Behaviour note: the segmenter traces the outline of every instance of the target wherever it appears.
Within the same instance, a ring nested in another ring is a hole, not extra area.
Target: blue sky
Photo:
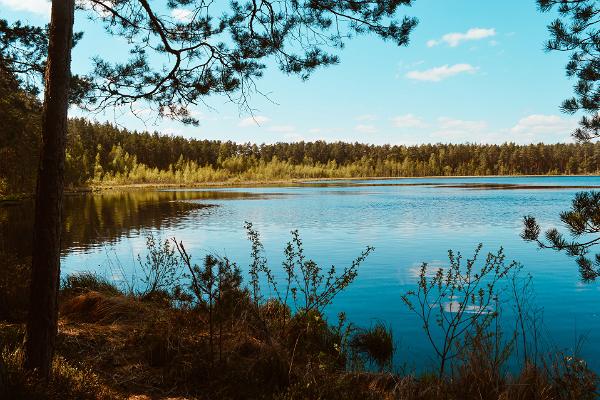
[[[143,122],[133,116],[119,112],[93,116],[99,120],[108,120],[132,129],[145,129],[198,138],[258,142],[317,140],[401,144],[449,142],[501,143],[507,141],[526,143],[571,141],[570,132],[576,124],[577,116],[562,115],[559,110],[560,102],[571,95],[573,82],[565,77],[566,54],[543,52],[543,45],[548,36],[546,27],[554,15],[539,13],[534,0],[483,1],[479,0],[416,0],[413,7],[402,10],[420,20],[408,47],[399,47],[372,36],[363,36],[350,41],[340,54],[341,64],[316,71],[306,83],[296,77],[284,75],[275,68],[268,70],[258,84],[261,91],[270,95],[268,100],[257,94],[251,99],[254,115],[245,114],[224,98],[209,98],[211,109],[197,107],[192,113],[200,118],[200,126],[192,127],[166,120],[155,123],[153,118]],[[117,57],[127,51],[122,42],[105,34],[82,14],[77,14],[75,30],[84,31],[84,38],[72,54],[74,72],[86,73],[93,55]],[[22,19],[34,24],[42,24],[48,20],[49,4],[44,0],[0,0],[1,15],[10,20]],[[73,110],[72,115],[83,115],[81,111]],[[140,107],[142,115],[147,111]]]

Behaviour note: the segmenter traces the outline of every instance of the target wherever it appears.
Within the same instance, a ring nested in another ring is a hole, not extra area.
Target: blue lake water
[[[523,215],[535,215],[543,228],[559,226],[559,213],[569,208],[575,193],[589,187],[600,187],[600,177],[488,177],[479,178],[399,179],[325,182],[285,187],[255,187],[166,191],[141,203],[182,202],[217,205],[213,207],[170,210],[162,217],[160,208],[153,213],[149,223],[135,223],[109,233],[111,223],[125,225],[139,207],[128,210],[114,222],[106,221],[111,206],[102,214],[103,224],[84,239],[76,238],[66,247],[63,257],[63,274],[92,269],[104,274],[115,274],[114,265],[120,263],[127,273],[131,273],[136,255],[144,252],[144,234],[153,232],[164,238],[175,237],[198,259],[208,252],[225,255],[247,270],[250,248],[243,226],[245,221],[252,222],[261,235],[271,269],[280,274],[284,247],[293,229],[298,229],[304,242],[306,255],[324,266],[346,267],[368,244],[376,250],[361,267],[357,280],[337,298],[327,313],[332,318],[343,309],[351,322],[365,327],[378,320],[386,322],[393,330],[397,343],[396,363],[419,369],[431,365],[433,353],[421,330],[421,325],[401,302],[400,295],[415,287],[418,268],[424,261],[436,266],[447,265],[447,250],[453,249],[470,256],[478,243],[483,243],[483,252],[496,251],[502,245],[509,260],[518,260],[533,277],[536,305],[543,309],[542,333],[545,346],[572,352],[581,337],[586,338],[579,350],[595,370],[600,368],[600,283],[582,283],[574,259],[550,250],[540,250],[520,238]],[[90,215],[73,216],[68,229],[75,230],[78,224],[89,224]],[[102,203],[102,195],[93,196],[95,204]],[[114,201],[119,206],[130,197]],[[78,199],[71,199],[69,204],[74,207]]]

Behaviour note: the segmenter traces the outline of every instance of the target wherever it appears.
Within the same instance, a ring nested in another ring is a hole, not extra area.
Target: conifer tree
[[[541,248],[550,249],[564,252],[568,255],[575,258],[579,268],[581,276],[584,281],[593,281],[600,276],[600,253],[596,253],[593,257],[589,256],[593,248],[600,243],[600,192],[595,191],[577,193],[572,202],[572,209],[561,213],[560,218],[571,235],[570,239],[566,237],[555,228],[548,229],[540,239],[541,229],[533,215],[524,217],[524,228],[521,235],[524,240],[534,242]]]
[[[566,66],[567,77],[575,77],[577,81],[574,86],[575,96],[562,102],[562,110],[567,113],[572,114],[582,110],[585,114],[580,121],[580,126],[572,133],[577,140],[586,141],[600,137],[600,3],[595,0],[537,0],[540,10],[546,12],[555,9],[561,15],[549,25],[550,38],[545,46],[548,51],[558,51],[570,53],[570,59]]]

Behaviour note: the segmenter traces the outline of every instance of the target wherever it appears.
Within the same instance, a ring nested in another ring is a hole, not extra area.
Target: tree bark
[[[45,87],[42,126],[42,148],[38,173],[35,203],[35,219],[33,231],[31,290],[25,342],[25,367],[31,370],[37,370],[41,376],[49,377],[57,332],[58,308],[57,302],[60,274],[60,252],[61,248],[62,212],[66,142],[68,115],[68,102],[71,74],[70,69],[74,14],[74,0],[53,0],[49,33],[49,44],[45,80]]]

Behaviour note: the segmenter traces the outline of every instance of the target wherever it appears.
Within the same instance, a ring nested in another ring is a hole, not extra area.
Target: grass
[[[107,279],[97,274],[90,272],[81,272],[83,273],[71,274],[64,278],[61,282],[61,293],[66,296],[72,296],[78,294],[94,291],[109,295],[116,295],[121,293],[118,287]]]

